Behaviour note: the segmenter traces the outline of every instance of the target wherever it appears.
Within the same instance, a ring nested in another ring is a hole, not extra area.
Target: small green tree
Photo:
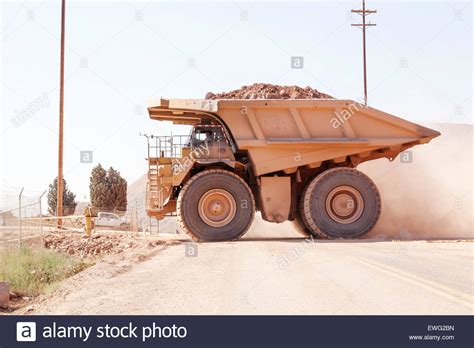
[[[75,200],[76,195],[70,191],[68,187],[65,179],[63,177],[63,214],[64,216],[73,214],[75,210],[77,203]],[[48,201],[48,212],[52,215],[56,215],[57,203],[57,190],[58,178],[56,177],[53,182],[53,183],[49,185],[48,196],[47,195]]]
[[[110,167],[107,173],[107,179],[108,191],[107,200],[109,204],[109,207],[119,210],[124,211],[127,209],[127,181],[123,178],[121,176],[119,172],[111,167]]]
[[[107,173],[105,169],[99,164],[93,168],[91,173],[90,180],[90,184],[89,184],[91,204],[95,207],[104,208],[108,206],[107,201]]]
[[[118,210],[125,211],[127,207],[127,181],[121,177],[119,172],[111,167],[107,171],[99,164],[91,171],[90,183],[89,187],[91,200],[92,205],[102,210]]]

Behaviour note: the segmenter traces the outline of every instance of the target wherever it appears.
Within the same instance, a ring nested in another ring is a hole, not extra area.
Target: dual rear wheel
[[[351,168],[333,168],[322,173],[309,182],[303,192],[299,205],[299,216],[293,221],[300,232],[324,238],[343,238],[348,239],[362,237],[372,229],[378,221],[381,211],[381,200],[380,195],[373,181],[363,173]]]

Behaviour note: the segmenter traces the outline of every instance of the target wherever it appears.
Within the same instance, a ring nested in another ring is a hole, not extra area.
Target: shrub
[[[0,281],[4,281],[8,282],[12,291],[19,295],[26,296],[34,296],[38,295],[53,285],[81,271],[90,266],[90,265],[66,254],[44,249],[34,249],[26,247],[20,248],[13,248],[0,251]]]

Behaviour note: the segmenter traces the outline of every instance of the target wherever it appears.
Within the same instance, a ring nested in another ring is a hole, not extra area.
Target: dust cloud
[[[412,162],[402,163],[399,155],[391,164],[387,159],[380,159],[361,164],[358,168],[374,180],[382,197],[382,212],[379,222],[366,238],[384,240],[396,239],[405,240],[430,239],[466,239],[474,237],[473,228],[472,177],[473,126],[460,124],[435,124],[427,126],[439,131],[443,134],[426,145],[420,145],[410,149]],[[276,238],[300,236],[293,228],[291,223],[273,224],[263,221],[258,214],[254,223],[245,238]]]
[[[473,137],[473,126],[461,124],[436,124],[427,126],[443,133],[440,137],[436,138],[429,143],[412,148],[412,162],[402,163],[399,155],[391,164],[385,159],[364,163],[359,168],[373,179],[379,188],[382,198],[382,214],[379,222],[369,236],[376,238],[393,238],[405,240],[418,239],[456,239],[473,238],[473,211],[472,198],[473,178],[472,167]]]

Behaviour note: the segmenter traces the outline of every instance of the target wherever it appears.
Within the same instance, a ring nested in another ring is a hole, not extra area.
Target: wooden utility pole
[[[366,52],[366,27],[376,26],[376,24],[370,23],[366,23],[366,16],[378,12],[375,10],[366,10],[365,5],[365,0],[362,0],[362,10],[351,10],[352,13],[359,13],[362,17],[362,24],[351,24],[351,26],[361,27],[363,34],[363,63],[364,85],[364,102],[367,106],[367,75]]]
[[[64,120],[63,116],[64,106],[64,66],[65,32],[65,0],[62,0],[61,17],[61,36],[60,69],[60,89],[59,122],[59,133],[58,156],[58,169],[57,192],[57,218],[58,216],[57,225],[60,229],[62,225],[62,219],[59,218],[63,216],[63,146],[64,131],[63,133]]]

